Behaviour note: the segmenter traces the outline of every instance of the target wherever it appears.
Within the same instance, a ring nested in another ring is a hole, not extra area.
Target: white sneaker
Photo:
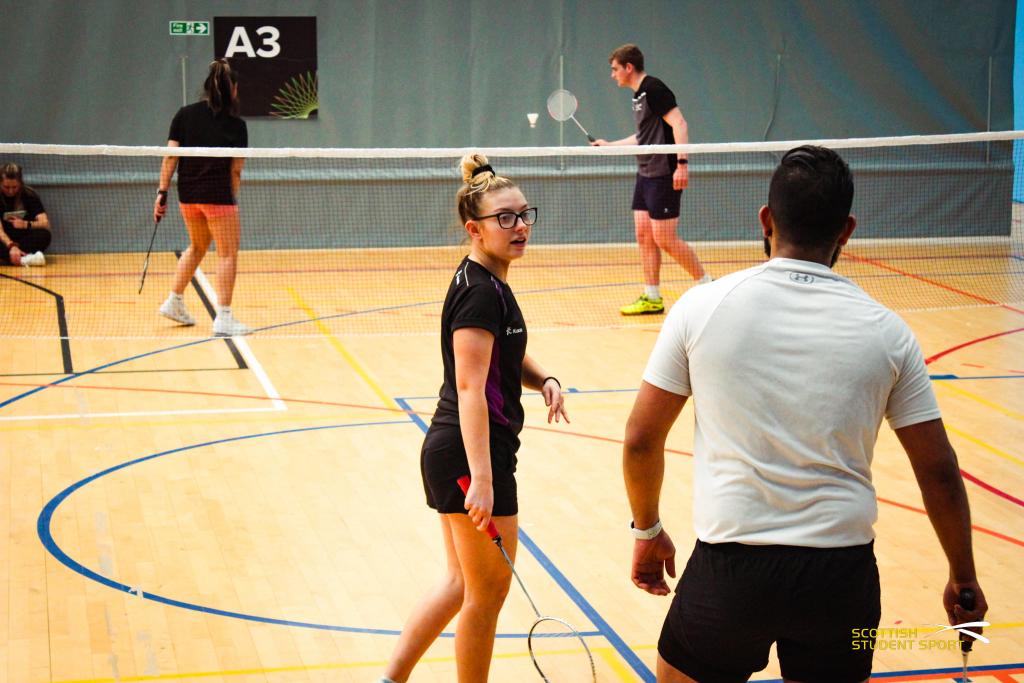
[[[195,320],[188,311],[185,306],[183,298],[172,293],[162,305],[159,310],[160,314],[185,326],[191,326],[195,324]]]
[[[251,333],[252,329],[235,318],[230,310],[221,310],[217,315],[213,324],[213,331],[215,336],[221,336],[225,337],[247,335]]]
[[[45,255],[40,251],[30,254],[25,254],[21,259],[21,265],[26,267],[33,266],[40,267],[45,266],[46,262]]]
[[[705,273],[705,275],[697,281],[697,284],[705,284],[709,283],[713,281],[713,279],[710,275],[710,274]]]

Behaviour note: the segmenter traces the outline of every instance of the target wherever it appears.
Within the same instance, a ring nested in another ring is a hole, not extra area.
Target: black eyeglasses
[[[519,219],[527,226],[532,226],[536,222],[538,214],[538,210],[535,206],[524,210],[518,213],[510,211],[504,211],[484,216],[475,217],[475,221],[493,217],[497,218],[500,229],[513,229]]]

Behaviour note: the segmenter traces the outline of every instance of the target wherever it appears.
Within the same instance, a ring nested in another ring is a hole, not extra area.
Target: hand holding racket
[[[563,89],[559,89],[551,93],[547,100],[547,108],[550,116],[555,120],[561,122],[572,120],[581,130],[590,142],[595,142],[596,140],[579,122],[574,115],[578,106],[578,102],[575,96],[569,91]]]
[[[468,486],[462,491],[466,496],[465,507],[469,517],[479,531],[494,529],[491,514],[493,510],[494,497],[493,486],[469,486],[470,477],[465,477]]]
[[[487,521],[486,532],[498,548],[512,572],[528,601],[536,617],[529,631],[527,641],[530,656],[538,673],[545,683],[551,683],[538,661],[542,657],[549,661],[541,650],[540,641],[551,639],[575,638],[582,647],[569,667],[562,667],[563,670],[570,670],[570,674],[559,680],[574,681],[581,681],[580,674],[589,664],[590,680],[596,683],[596,670],[590,650],[582,635],[570,624],[561,618],[541,615],[514,566],[502,543],[502,539],[493,521]],[[456,481],[464,494],[468,494],[471,483],[470,476],[463,476]],[[567,654],[561,646],[556,652],[558,659],[563,660],[572,653]],[[546,632],[543,628],[555,625],[555,630]]]
[[[142,292],[148,269],[151,253],[159,223],[166,212],[167,191],[160,189],[154,202],[153,221],[153,231],[144,262],[140,280],[139,295]]]

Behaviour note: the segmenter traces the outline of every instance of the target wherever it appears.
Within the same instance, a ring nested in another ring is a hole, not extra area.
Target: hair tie
[[[471,178],[476,177],[479,173],[490,172],[494,173],[493,169],[490,165],[486,164],[475,168],[471,174]]]

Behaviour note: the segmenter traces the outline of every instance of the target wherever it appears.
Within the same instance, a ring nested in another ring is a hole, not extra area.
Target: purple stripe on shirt
[[[500,355],[498,339],[496,338],[493,345],[490,365],[485,387],[485,392],[490,418],[494,422],[505,427],[510,424],[508,418],[503,414],[504,400],[501,385],[501,373],[499,361]]]

